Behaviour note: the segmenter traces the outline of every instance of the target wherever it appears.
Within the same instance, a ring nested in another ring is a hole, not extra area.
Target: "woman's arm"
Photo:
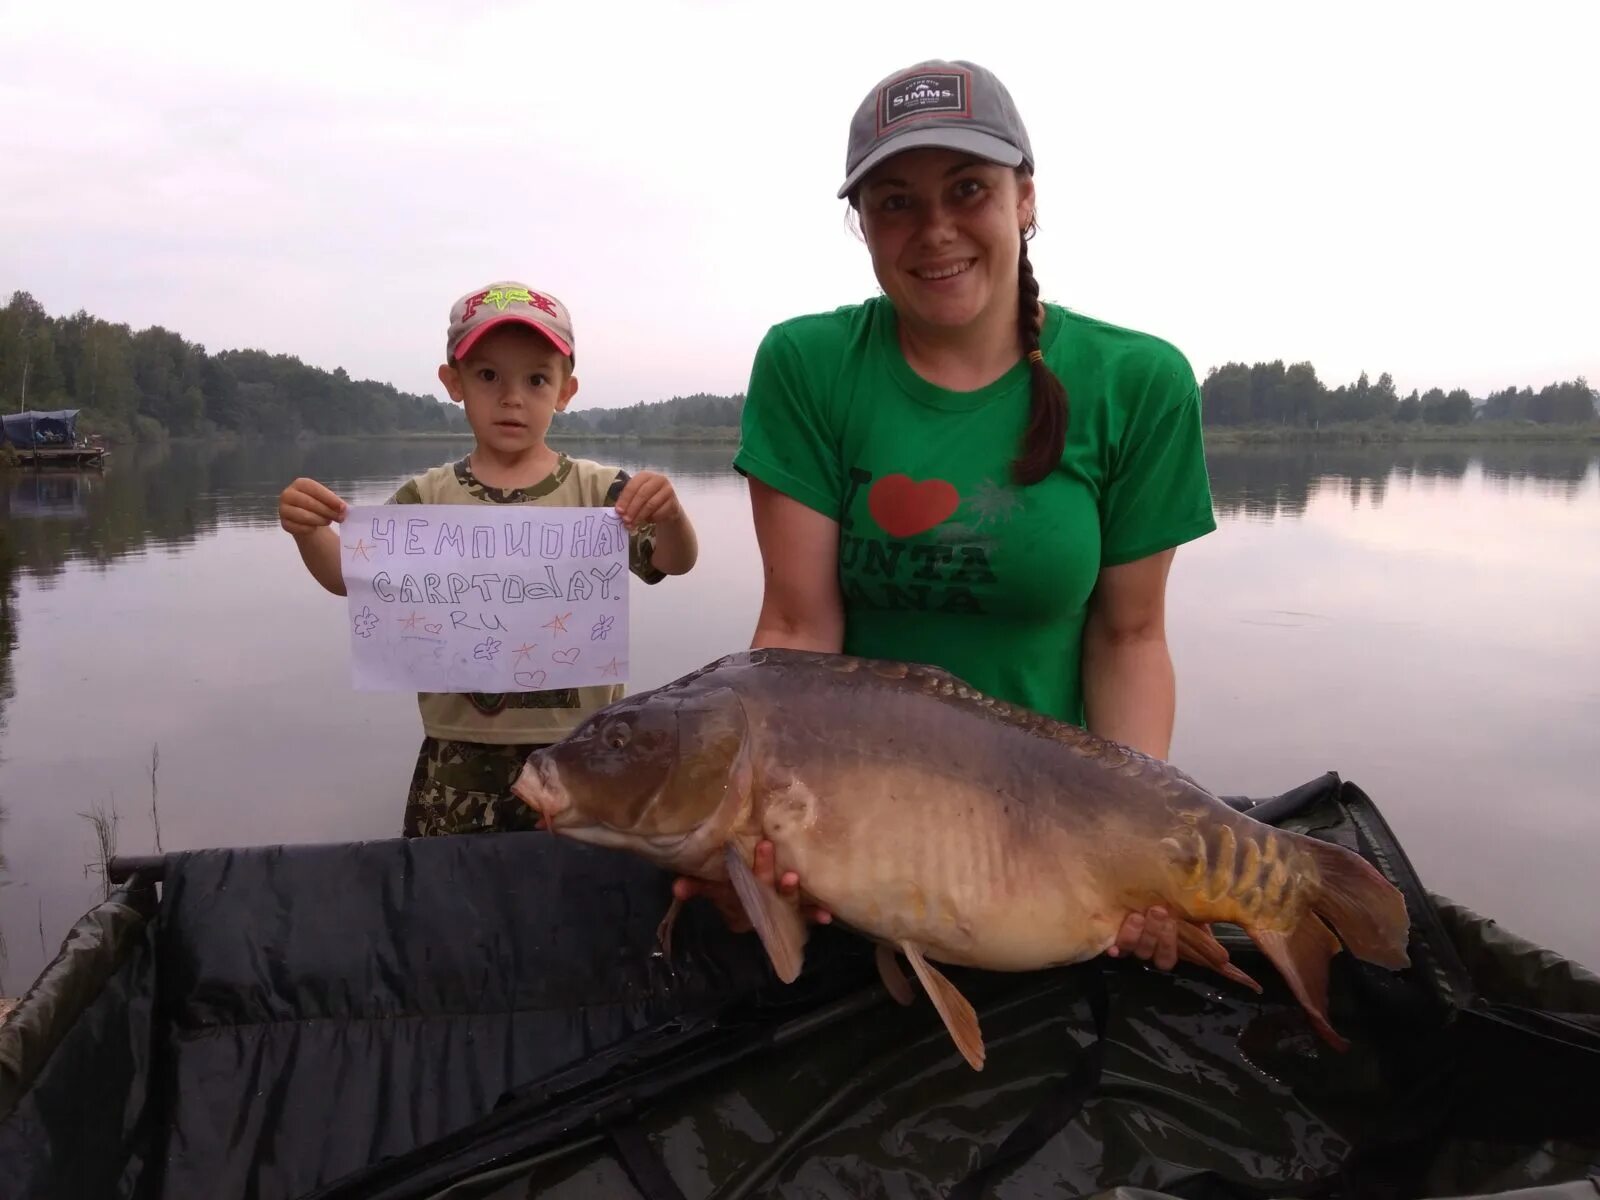
[[[1083,634],[1081,667],[1087,727],[1094,733],[1163,760],[1169,753],[1175,710],[1175,676],[1165,635],[1165,589],[1175,548],[1101,571]],[[1167,970],[1177,963],[1177,923],[1160,907],[1125,917],[1115,944],[1106,952],[1114,958],[1131,953]]]
[[[1103,569],[1091,600],[1082,643],[1082,676],[1086,723],[1091,732],[1164,760],[1169,753],[1175,710],[1175,676],[1165,633],[1165,590],[1175,548],[1133,562]]]
[[[763,568],[763,594],[751,648],[778,647],[838,652],[843,646],[844,616],[837,575],[839,523],[751,476],[748,482],[753,521]]]
[[[842,600],[837,580],[838,523],[751,476],[748,481],[753,520],[763,568],[763,595],[751,648],[795,648],[837,653],[842,648],[844,625]],[[750,928],[730,884],[708,882],[681,876],[674,881],[674,895],[680,902],[701,894],[717,905],[730,927],[741,932]],[[764,838],[756,845],[752,870],[758,881],[776,886],[782,898],[798,904],[799,877],[793,870],[776,879],[774,845]],[[810,922],[831,923],[831,912],[809,904],[802,909]]]

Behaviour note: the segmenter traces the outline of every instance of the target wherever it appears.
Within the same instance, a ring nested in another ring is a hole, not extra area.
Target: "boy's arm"
[[[694,528],[686,513],[679,508],[673,516],[664,518],[659,515],[654,519],[653,542],[650,558],[653,565],[666,575],[680,575],[686,573],[695,565],[698,555],[698,542]]]
[[[685,574],[695,565],[698,555],[698,541],[693,525],[678,499],[670,481],[659,473],[645,470],[630,477],[620,470],[607,493],[605,502],[614,506],[630,536],[631,567],[644,582],[653,583],[666,575]]]
[[[323,526],[308,534],[295,534],[294,538],[301,557],[310,574],[327,590],[338,596],[348,595],[343,578],[339,550],[339,536],[330,526]]]
[[[331,522],[344,520],[348,509],[343,499],[317,481],[302,477],[295,480],[280,494],[279,517],[281,527],[293,536],[303,562],[309,573],[327,590],[342,597],[346,594],[339,551],[339,536],[331,527]]]

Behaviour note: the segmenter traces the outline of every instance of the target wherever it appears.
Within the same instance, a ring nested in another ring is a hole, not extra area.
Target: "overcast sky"
[[[54,314],[80,309],[137,327],[160,323],[213,350],[252,345],[434,395],[449,302],[482,282],[510,276],[557,293],[575,313],[583,403],[606,405],[744,387],[750,355],[768,324],[794,314],[856,301],[876,291],[867,256],[836,199],[850,114],[878,77],[927,57],[971,58],[998,72],[1013,92],[1035,143],[1042,229],[1030,249],[1046,298],[1174,340],[1201,374],[1226,360],[1310,359],[1331,385],[1388,369],[1400,388],[1533,386],[1581,373],[1600,386],[1600,5],[1593,3],[1174,4],[886,3],[507,3],[53,3],[0,1],[0,290],[28,289]]]

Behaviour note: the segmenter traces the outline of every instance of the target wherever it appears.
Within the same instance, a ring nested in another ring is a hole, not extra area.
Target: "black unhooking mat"
[[[772,978],[753,936],[729,935],[706,904],[691,905],[679,922],[670,966],[654,953],[654,930],[667,902],[667,876],[634,858],[533,833],[170,854],[83,918],[0,1035],[0,1197],[510,1200],[527,1196],[635,1198],[1085,1196],[1148,1200],[1279,1197],[1600,1197],[1600,978],[1423,889],[1369,797],[1332,774],[1254,808],[1258,817],[1357,848],[1405,892],[1413,917],[1412,968],[1397,975],[1339,956],[1334,963],[1332,1021],[1354,1044],[1341,1056],[1316,1039],[1270,965],[1225,926],[1217,930],[1265,997],[1186,965],[1170,973],[1112,959],[1020,976],[949,970],[978,1009],[989,1051],[984,1072],[967,1067],[924,998],[905,1010],[885,997],[864,943],[841,929],[817,929],[800,982],[786,988]]]

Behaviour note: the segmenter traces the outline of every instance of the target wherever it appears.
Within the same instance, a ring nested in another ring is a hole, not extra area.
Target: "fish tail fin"
[[[1341,947],[1338,939],[1314,912],[1309,912],[1289,931],[1246,929],[1250,936],[1279,971],[1306,1013],[1314,1029],[1325,1041],[1341,1052],[1348,1049],[1349,1043],[1331,1025],[1327,1012],[1329,964]]]
[[[1319,1035],[1337,1050],[1348,1049],[1348,1042],[1331,1027],[1327,1013],[1329,965],[1341,948],[1364,960],[1396,970],[1408,966],[1409,919],[1403,895],[1371,864],[1351,850],[1303,834],[1296,841],[1315,861],[1317,881],[1298,922],[1287,930],[1246,928],[1250,936],[1280,972]]]
[[[1404,896],[1367,860],[1351,850],[1308,836],[1303,843],[1315,861],[1321,882],[1311,906],[1334,929],[1345,948],[1360,959],[1392,969],[1401,969],[1411,965],[1407,951],[1410,924]]]

